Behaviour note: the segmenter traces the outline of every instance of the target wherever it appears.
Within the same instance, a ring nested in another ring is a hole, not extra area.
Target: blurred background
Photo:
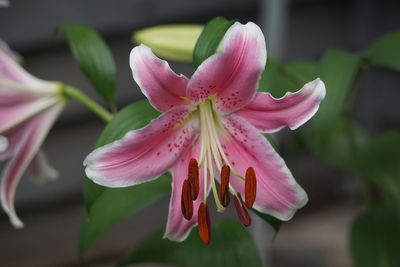
[[[283,61],[299,59],[317,59],[329,48],[340,48],[352,51],[362,51],[376,38],[390,31],[400,28],[400,2],[393,0],[210,0],[195,1],[183,0],[121,0],[117,1],[105,0],[33,0],[27,1],[18,0],[10,2],[10,7],[0,9],[0,37],[23,56],[25,69],[36,76],[48,80],[59,80],[75,86],[100,102],[102,101],[81,73],[63,38],[52,35],[56,26],[71,22],[80,22],[93,27],[103,36],[113,52],[118,67],[117,103],[120,108],[143,97],[133,80],[128,63],[128,55],[133,46],[131,36],[134,31],[153,25],[176,23],[196,23],[203,24],[215,16],[238,19],[242,22],[253,21],[261,25],[266,36],[268,52]],[[51,163],[60,173],[60,180],[45,186],[34,186],[29,179],[23,179],[16,192],[16,209],[26,226],[22,231],[13,229],[4,212],[0,211],[0,266],[78,266],[77,247],[79,227],[84,211],[82,194],[83,160],[91,150],[105,124],[76,102],[71,101],[63,114],[50,133],[43,147]],[[348,245],[348,228],[356,213],[363,208],[359,201],[360,187],[355,177],[328,166],[308,151],[304,151],[301,156],[287,163],[298,181],[308,192],[311,201],[292,220],[284,225],[265,255],[271,266],[343,267],[352,266]],[[372,134],[384,129],[400,129],[400,108],[398,104],[400,76],[396,72],[378,68],[371,68],[363,80],[355,108],[355,117],[362,127]],[[166,224],[169,198],[163,200],[130,217],[107,234],[95,244],[86,257],[88,265],[107,266],[129,250],[150,232]],[[177,73],[183,73],[190,77],[194,67],[190,65],[169,63]]]

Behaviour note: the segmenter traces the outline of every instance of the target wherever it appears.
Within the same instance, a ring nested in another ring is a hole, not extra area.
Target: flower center
[[[252,207],[256,197],[256,176],[253,167],[248,167],[244,178],[233,166],[224,151],[220,141],[220,136],[228,135],[221,123],[218,116],[213,107],[213,99],[208,99],[198,105],[198,110],[200,118],[200,140],[201,145],[199,158],[190,160],[188,168],[188,178],[184,183],[182,189],[182,212],[184,217],[190,221],[193,213],[193,205],[192,201],[196,199],[199,193],[199,172],[203,172],[204,192],[204,198],[198,213],[199,234],[203,242],[207,244],[210,240],[210,233],[211,229],[203,230],[210,226],[209,219],[205,218],[209,216],[208,208],[206,204],[207,196],[208,181],[210,181],[213,195],[218,212],[224,212],[230,201],[230,193],[235,197],[234,202],[237,214],[239,218],[245,226],[251,225],[251,218],[247,210]],[[245,197],[245,202],[243,202],[241,195],[234,189],[229,181],[231,172],[234,174],[234,178],[242,180],[246,183],[244,189]],[[220,172],[220,185],[218,194],[214,169],[216,167]]]

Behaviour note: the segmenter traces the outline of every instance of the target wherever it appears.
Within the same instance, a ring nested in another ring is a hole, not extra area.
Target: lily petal
[[[87,156],[84,162],[86,174],[91,179],[98,184],[110,187],[123,187],[138,184],[155,179],[170,168],[177,160],[192,142],[196,135],[196,119],[185,118],[193,109],[188,106],[181,106],[166,112],[142,129],[130,131],[121,139],[97,149]]]
[[[20,146],[22,146],[23,142],[24,142],[23,138],[24,130],[24,125],[27,123],[25,122],[16,127],[14,127],[6,131],[2,132],[1,131],[1,135],[5,137],[7,140],[8,145],[7,146],[5,150],[1,151],[0,152],[0,161],[6,160],[14,155]]]
[[[1,45],[0,48],[0,97],[3,97],[3,92],[12,90],[26,93],[43,95],[44,94],[49,94],[54,95],[56,92],[57,94],[58,86],[56,82],[51,82],[39,79],[33,76],[27,72],[16,62],[14,58],[7,49],[7,46]]]
[[[221,135],[221,140],[222,146],[230,162],[239,174],[244,175],[248,167],[253,167],[257,178],[257,193],[255,202],[253,207],[260,212],[267,213],[281,220],[289,220],[294,214],[296,210],[304,206],[308,200],[307,196],[304,190],[297,184],[282,158],[277,154],[265,138],[252,126],[243,119],[235,115],[229,115],[222,119],[223,124],[228,133]],[[244,196],[244,181],[233,176],[230,180],[233,187]]]
[[[306,84],[298,91],[294,93],[287,93],[281,98],[274,98],[270,93],[257,93],[256,98],[248,105],[235,113],[249,122],[260,131],[267,132],[275,132],[286,126],[293,130],[297,128],[306,122],[317,112],[320,103],[324,98],[326,93],[324,83],[318,78]]]
[[[22,175],[32,159],[37,153],[39,148],[52,125],[64,106],[64,103],[59,103],[46,111],[39,114],[30,120],[25,122],[19,126],[20,138],[19,146],[15,149],[13,158],[7,164],[2,174],[1,189],[1,200],[3,208],[10,218],[10,220],[14,227],[19,228],[23,227],[23,224],[16,214],[14,206],[14,197],[16,188]]]
[[[228,30],[222,42],[222,51],[210,57],[201,64],[192,77],[188,84],[187,95],[191,100],[197,103],[202,101],[213,95],[217,95],[216,108],[223,112],[233,112],[248,104],[254,97],[258,86],[258,82],[265,66],[266,60],[266,53],[264,37],[259,27],[255,24],[251,22],[244,25],[237,22]]]
[[[6,151],[6,150],[8,146],[8,141],[6,137],[0,135],[0,152],[2,152]]]
[[[0,48],[4,53],[9,54],[7,55],[15,61],[19,61],[17,60],[21,57],[13,51],[11,49],[8,45],[9,44],[5,43],[0,37]]]
[[[32,179],[35,183],[42,184],[56,180],[59,176],[58,172],[54,168],[49,165],[47,158],[44,153],[43,151],[39,151],[36,155],[32,160],[29,166],[29,168],[30,174]]]
[[[172,171],[172,190],[169,207],[169,214],[164,238],[167,238],[171,240],[180,242],[186,239],[192,228],[197,225],[197,211],[200,204],[204,198],[204,185],[203,178],[204,180],[203,172],[199,172],[199,180],[200,190],[196,200],[193,203],[193,211],[194,209],[193,217],[189,220],[187,220],[183,217],[181,209],[181,191],[184,180],[188,178],[188,167],[190,159],[194,158],[198,158],[199,152],[199,145],[197,141],[196,145],[189,149],[177,162]],[[210,190],[210,183],[208,183],[208,193]]]
[[[25,100],[22,96],[20,99],[20,94],[2,94],[0,88],[0,133],[4,132],[13,127],[17,125],[27,119],[51,107],[56,104],[60,101],[58,96],[45,96],[37,99]]]
[[[166,61],[160,59],[154,55],[150,48],[144,45],[140,45],[132,49],[130,56],[130,66],[132,70],[134,79],[139,86],[144,95],[148,98],[153,107],[162,112],[166,111],[174,107],[185,104],[185,100],[183,98],[185,95],[188,79],[183,75],[178,75],[173,72]]]

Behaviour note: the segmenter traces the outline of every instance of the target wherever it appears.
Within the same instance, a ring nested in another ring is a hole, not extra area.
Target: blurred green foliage
[[[71,24],[62,25],[56,28],[56,32],[60,32],[63,33],[69,44],[71,50],[75,59],[78,63],[82,72],[89,80],[93,85],[99,95],[109,104],[114,108],[114,93],[116,85],[116,67],[115,62],[110,50],[102,38],[92,29],[87,26],[80,24]]]
[[[120,266],[125,266],[136,263],[143,263],[147,262],[175,264],[175,265],[193,267],[216,266],[232,266],[245,267],[250,266],[255,267],[262,266],[256,247],[249,232],[244,228],[240,222],[231,220],[226,220],[220,222],[213,227],[212,240],[208,246],[204,245],[198,236],[197,232],[197,228],[192,231],[188,238],[182,243],[169,241],[161,238],[164,230],[160,230],[147,237],[141,244],[137,246],[129,256],[121,262]]]
[[[234,22],[234,20],[228,20],[224,18],[220,17],[216,17],[210,21],[204,28],[197,41],[193,51],[193,64],[196,69],[202,62],[215,53],[221,41],[225,34],[225,33]]]

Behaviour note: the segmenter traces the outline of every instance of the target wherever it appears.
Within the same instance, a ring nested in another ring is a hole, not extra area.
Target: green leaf
[[[84,25],[78,24],[65,24],[56,28],[56,32],[62,32],[66,38],[68,42],[75,59],[78,63],[81,70],[93,85],[99,94],[106,102],[111,104],[113,102],[114,92],[116,85],[116,66],[112,54],[102,38],[92,29]]]
[[[353,121],[348,120],[344,119],[339,119],[335,124],[331,132],[327,141],[325,152],[324,154],[320,155],[324,160],[333,165],[343,170],[354,171],[358,170],[358,165],[357,156],[364,148],[368,143],[368,137],[364,131]]]
[[[308,60],[299,60],[289,63],[285,64],[284,68],[284,72],[289,74],[293,76],[293,79],[295,79],[303,85],[303,84],[313,80],[317,78],[318,65],[316,62]]]
[[[311,121],[309,127],[305,128],[306,131],[303,131],[309,144],[320,154],[326,153],[326,147],[330,137],[332,130],[336,124],[343,107],[346,96],[349,89],[353,84],[356,75],[358,71],[360,60],[360,56],[339,50],[329,50],[322,58],[318,67],[317,76],[325,83],[326,89],[326,97],[321,103],[318,111]]]
[[[258,92],[267,92],[271,93],[275,97],[282,97],[286,92],[290,91],[294,91],[299,89],[298,83],[285,75],[282,70],[283,64],[276,59],[271,56],[269,56],[266,64],[264,72],[263,72],[259,83],[259,87]]]
[[[393,211],[383,206],[376,207],[372,210],[365,213],[357,218],[353,224],[351,231],[351,242],[350,242],[353,259],[356,267],[395,267],[399,266],[400,260],[399,246],[398,245],[400,238],[400,221],[398,217],[393,214]]]
[[[159,199],[170,191],[170,182],[169,175],[165,175],[154,181],[143,184],[125,188],[107,188],[96,184],[86,178],[84,181],[84,197],[87,215],[81,227],[79,250],[82,256],[98,238],[125,217],[136,212]],[[130,130],[141,128],[159,115],[159,112],[153,109],[147,100],[143,100],[130,105],[119,112],[106,127],[100,137],[96,145],[98,147],[107,144],[124,136]]]
[[[316,78],[316,71],[317,67],[316,63],[309,61],[296,61],[289,64],[285,64],[281,63],[276,59],[269,55],[264,72],[262,74],[259,84],[259,92],[267,92],[271,93],[275,97],[280,97],[284,96],[286,92],[294,92],[298,90],[306,83]]]
[[[165,195],[171,190],[171,182],[168,175],[163,175],[156,180],[142,184],[123,188],[106,188],[94,202],[81,227],[79,249],[81,256],[85,253],[95,241],[119,222],[126,217],[135,213],[158,200]]]
[[[195,45],[205,25],[185,24],[177,24],[173,25],[162,25],[145,28],[133,34],[132,39],[135,44],[144,44],[152,49],[153,52],[160,57],[166,59],[184,62],[191,63],[193,58],[193,53]]]
[[[384,191],[384,195],[391,196],[400,204],[400,163],[399,159],[400,143],[400,132],[386,132],[373,137],[362,150],[358,151],[356,159],[357,159],[357,167],[362,177],[379,186],[380,189]]]
[[[189,267],[220,266],[230,266],[234,267],[245,266],[251,266],[253,267],[262,266],[256,247],[249,232],[238,221],[226,220],[219,223],[213,227],[212,239],[209,245],[203,244],[198,237],[197,228],[193,229],[191,235],[183,243],[173,242],[162,238],[163,230],[154,233],[144,240],[121,264],[122,267],[130,264],[149,262],[176,264]]]
[[[159,116],[161,114],[151,106],[147,100],[143,100],[134,103],[121,110],[105,128],[101,134],[95,146],[97,148],[122,138],[128,131],[141,128],[148,124],[153,119]],[[87,211],[90,211],[92,205],[103,191],[105,187],[95,184],[89,179],[84,179],[84,198]]]
[[[368,48],[364,52],[364,57],[373,65],[387,67],[395,70],[400,71],[400,31],[398,30],[387,34],[377,40]]]
[[[398,153],[400,149],[400,132],[386,132],[371,138],[367,145],[357,153],[358,168],[362,177],[365,178],[364,183],[374,183],[381,191],[370,204],[372,206],[369,211],[357,218],[353,225],[351,236],[351,249],[356,267],[396,267],[400,262],[400,256],[398,243],[400,239],[400,169]]]
[[[233,24],[234,20],[227,20],[221,17],[217,17],[208,22],[208,23],[204,28],[195,46],[193,53],[193,65],[197,68],[202,62],[215,53],[217,49],[220,42],[231,25]]]

